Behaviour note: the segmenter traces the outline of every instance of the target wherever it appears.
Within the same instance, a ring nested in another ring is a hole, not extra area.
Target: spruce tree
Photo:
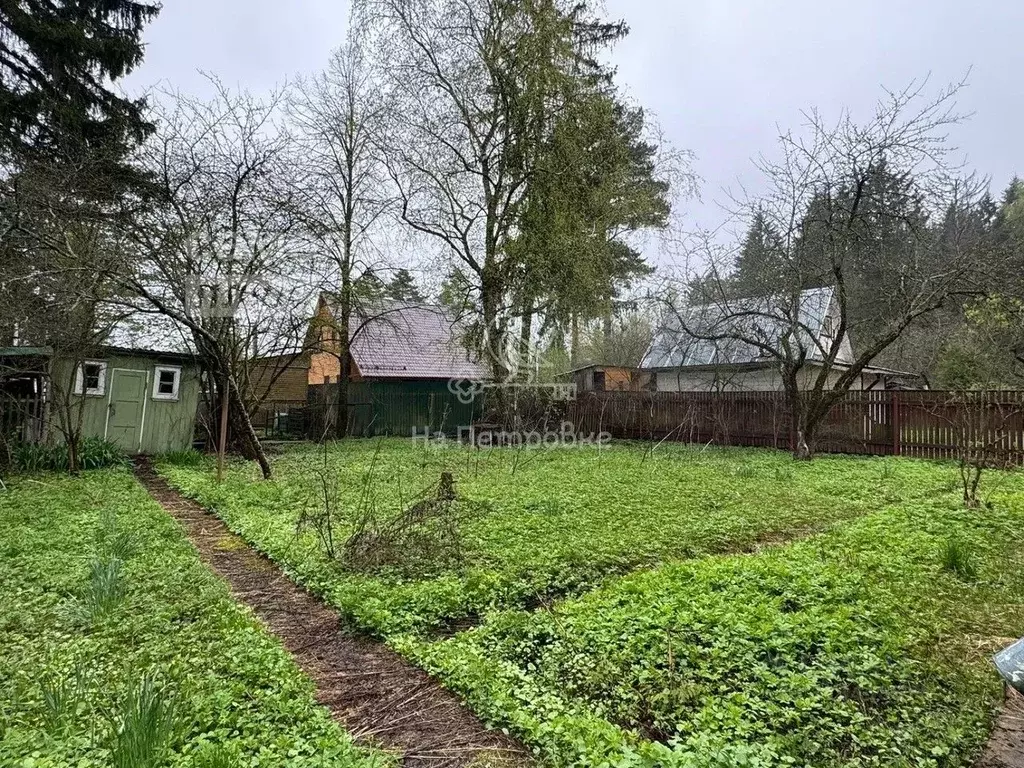
[[[112,91],[111,84],[131,72],[143,59],[142,29],[159,12],[159,5],[131,0],[0,0],[0,153],[25,161],[92,165],[91,172],[126,174],[122,159],[127,146],[142,139],[151,129],[144,116],[145,101],[128,99]]]

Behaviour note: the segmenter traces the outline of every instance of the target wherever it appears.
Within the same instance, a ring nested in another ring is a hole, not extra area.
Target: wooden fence
[[[959,458],[965,449],[986,451],[1001,459],[1024,465],[1024,391],[945,392],[941,391],[864,392],[856,391],[845,394],[830,412],[816,434],[815,449],[820,452],[877,455],[897,455],[933,459]],[[675,393],[619,392],[611,393],[584,393],[567,408],[567,419],[582,433],[607,432],[619,439],[660,440],[740,446],[755,446],[791,450],[795,439],[785,394],[778,392],[697,392]]]
[[[6,393],[0,393],[0,439],[15,443],[31,443],[40,442],[45,434],[45,398],[40,394],[15,395]]]

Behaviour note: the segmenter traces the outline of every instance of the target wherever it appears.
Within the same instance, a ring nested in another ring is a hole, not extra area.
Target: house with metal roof
[[[472,354],[464,342],[466,328],[442,306],[396,302],[383,302],[377,305],[354,312],[349,326],[349,352],[351,359],[351,381],[437,381],[446,383],[452,379],[486,380],[491,376],[488,367]],[[309,371],[309,385],[337,383],[340,371],[337,306],[331,296],[323,295],[320,300],[313,325],[316,338]]]
[[[354,312],[349,327],[350,376],[349,380],[350,434],[388,434],[409,435],[414,430],[450,431],[471,424],[478,414],[479,403],[460,403],[450,384],[462,380],[487,381],[492,377],[489,367],[470,351],[465,341],[466,327],[442,306],[401,302],[380,302]],[[309,358],[308,378],[311,400],[337,400],[332,394],[341,376],[341,346],[338,335],[337,303],[328,293],[320,297],[307,345],[313,350]]]
[[[668,392],[705,391],[780,391],[783,387],[780,360],[769,350],[782,350],[785,343],[807,355],[798,380],[809,389],[817,379],[829,353],[836,349],[835,359],[830,365],[826,386],[832,386],[855,359],[848,333],[837,339],[841,316],[833,288],[808,289],[797,295],[726,299],[710,304],[691,305],[667,314],[641,367],[654,373],[654,389]],[[864,370],[851,387],[856,390],[886,389],[909,374],[873,366]]]

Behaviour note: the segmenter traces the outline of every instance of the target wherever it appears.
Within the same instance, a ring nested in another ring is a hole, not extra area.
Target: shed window
[[[74,393],[78,395],[95,396],[103,396],[105,392],[105,387],[107,363],[103,361],[86,360],[78,368],[75,379]]]
[[[604,392],[606,389],[606,373],[603,371],[595,371],[593,375],[594,391],[599,392]]]
[[[159,400],[177,400],[179,396],[179,390],[181,374],[181,368],[175,367],[157,366],[155,370],[153,398]]]

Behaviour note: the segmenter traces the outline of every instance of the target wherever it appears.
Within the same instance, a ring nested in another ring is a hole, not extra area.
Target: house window
[[[78,368],[75,380],[74,393],[78,395],[93,396],[103,396],[105,392],[105,387],[107,367],[107,363],[103,361],[86,360]]]
[[[599,392],[604,392],[606,388],[606,376],[605,371],[595,371],[593,375],[594,387],[594,391]]]
[[[157,366],[155,370],[153,395],[153,399],[160,400],[178,400],[181,374],[181,367]]]
[[[832,338],[834,334],[834,322],[832,316],[825,316],[823,323],[823,335],[827,338]]]

